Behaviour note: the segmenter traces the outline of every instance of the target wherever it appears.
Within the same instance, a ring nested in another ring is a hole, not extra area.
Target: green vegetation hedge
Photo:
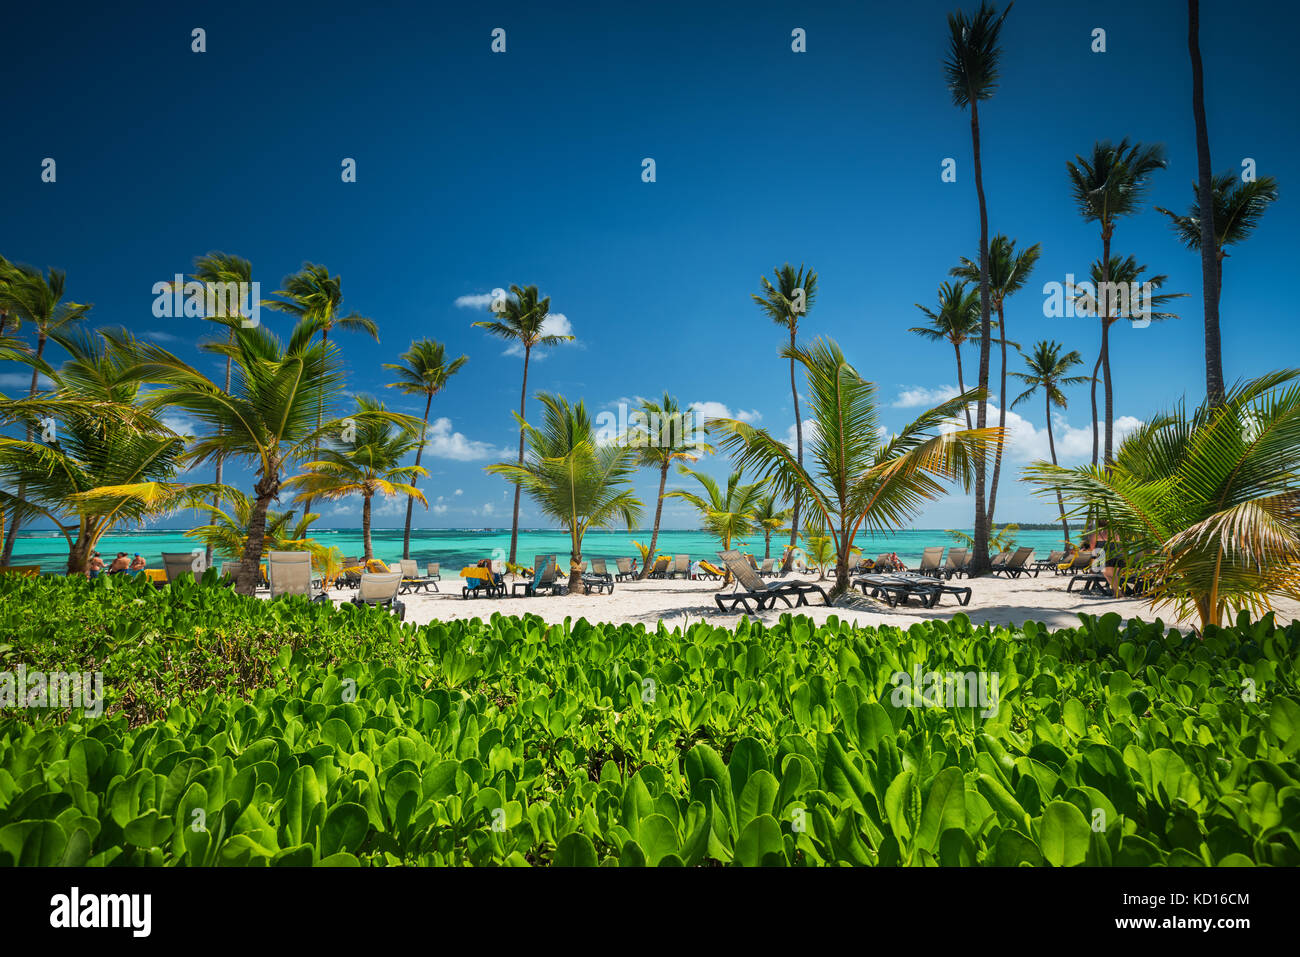
[[[0,712],[0,863],[9,864],[816,864],[1300,864],[1300,706],[1296,683],[1300,625],[1277,629],[1270,619],[1193,637],[1109,615],[1067,630],[975,628],[965,618],[878,629],[784,617],[772,627],[746,622],[734,630],[697,623],[686,630],[573,623],[549,626],[534,616],[403,627],[383,611],[242,598],[219,586],[183,582],[160,591],[134,581],[0,578],[0,670],[103,671],[106,702],[104,716],[17,709]],[[976,708],[896,706],[895,674],[919,671],[997,674],[1000,706],[987,718]]]

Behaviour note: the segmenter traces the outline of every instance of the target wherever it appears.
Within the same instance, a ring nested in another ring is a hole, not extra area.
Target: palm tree
[[[184,459],[185,441],[144,410],[141,394],[142,380],[132,371],[133,357],[109,336],[81,331],[51,330],[46,334],[70,354],[59,370],[49,370],[54,386],[53,396],[43,405],[56,424],[55,436],[49,442],[0,438],[0,477],[23,490],[17,496],[0,491],[0,501],[12,515],[15,526],[23,518],[44,517],[53,522],[68,544],[67,574],[86,574],[91,555],[100,539],[114,529],[137,525],[191,503],[212,486],[189,486],[173,481]],[[37,417],[33,409],[17,413],[31,426]],[[121,342],[132,341],[123,332]]]
[[[763,532],[765,541],[764,559],[771,557],[770,548],[772,535],[781,531],[791,515],[791,510],[779,507],[777,497],[773,492],[759,498],[754,508],[753,517],[756,527]]]
[[[319,497],[332,502],[358,493],[363,497],[362,520],[364,561],[368,562],[374,557],[371,532],[372,502],[375,496],[417,498],[427,506],[425,496],[413,483],[414,478],[428,473],[419,465],[403,466],[398,463],[421,441],[414,418],[403,416],[408,422],[402,425],[388,413],[383,403],[363,394],[356,397],[354,438],[335,447],[319,449],[317,460],[305,463],[305,473],[289,478],[283,483],[285,488],[301,489],[294,501],[309,502]]]
[[[1109,289],[1112,239],[1118,217],[1137,213],[1151,173],[1166,166],[1162,145],[1130,144],[1125,138],[1116,146],[1107,141],[1095,142],[1089,159],[1077,155],[1075,161],[1066,163],[1073,197],[1078,211],[1086,222],[1097,222],[1100,226],[1103,249],[1101,285],[1103,289]],[[1113,394],[1109,356],[1109,338],[1111,297],[1103,295],[1101,304],[1102,335],[1098,364],[1103,374],[1105,405],[1105,427],[1104,462],[1111,462],[1113,445]],[[1097,419],[1094,412],[1093,464],[1097,461]],[[1096,385],[1095,381],[1092,388],[1094,410]]]
[[[216,496],[217,502],[203,506],[210,516],[210,522],[186,531],[185,535],[204,543],[207,549],[229,559],[237,559],[242,555],[246,546],[255,500],[239,489],[227,486]],[[265,524],[265,547],[270,550],[295,550],[307,547],[314,541],[309,538],[309,526],[320,517],[315,513],[308,513],[299,517],[295,511],[280,512],[268,508]]]
[[[328,422],[314,428],[314,420],[334,408],[344,383],[335,345],[315,341],[316,325],[309,321],[298,321],[285,344],[263,327],[244,328],[231,319],[232,339],[203,342],[201,351],[232,359],[232,389],[224,390],[205,375],[159,347],[141,343],[139,375],[164,386],[153,399],[156,408],[171,406],[189,413],[210,431],[195,438],[187,457],[192,465],[218,457],[245,459],[255,471],[254,503],[236,582],[236,592],[252,595],[259,576],[259,563],[264,547],[268,507],[280,493],[283,472],[288,463],[305,458],[324,437],[340,434],[341,424]]]
[[[1213,204],[1212,165],[1204,100],[1203,66],[1199,46],[1199,0],[1188,0],[1188,43],[1192,77],[1192,95],[1198,170],[1197,192],[1199,205],[1206,211],[1200,222],[1200,238],[1198,244],[1202,260],[1207,397],[1211,404],[1217,405],[1223,402],[1224,388],[1219,320],[1220,274],[1214,246],[1218,211]]]
[[[1052,425],[1052,407],[1064,409],[1069,405],[1062,389],[1089,381],[1089,377],[1069,375],[1070,370],[1084,361],[1077,349],[1062,355],[1063,346],[1055,341],[1041,340],[1034,345],[1032,353],[1026,354],[1021,350],[1027,371],[1011,373],[1028,387],[1012,402],[1012,408],[1033,396],[1041,387],[1045,397],[1045,411],[1051,461],[1053,465],[1057,464]],[[1063,528],[1064,542],[1070,543],[1069,523],[1062,498],[1058,493],[1058,507]]]
[[[238,288],[251,288],[252,276],[251,262],[236,255],[215,251],[196,259],[193,279],[205,284],[224,284],[231,283],[242,284]],[[241,321],[245,318],[237,308],[233,315],[226,315],[226,308],[229,303],[226,297],[218,296],[211,299],[217,307],[217,312],[207,318],[219,321],[224,320]],[[222,487],[224,474],[224,459],[218,455],[215,460],[214,484]],[[224,390],[229,392],[231,383],[231,359],[227,356],[225,363]],[[207,564],[212,565],[213,549],[210,545],[206,549]],[[213,498],[212,506],[220,506],[220,494]],[[223,322],[228,326],[234,326],[229,322]]]
[[[640,517],[642,504],[635,496],[631,480],[637,465],[637,450],[618,443],[600,443],[583,401],[571,406],[562,396],[539,392],[538,397],[543,407],[543,422],[540,428],[519,419],[525,434],[528,455],[522,463],[496,463],[485,467],[489,473],[501,475],[529,494],[542,514],[552,517],[571,534],[569,591],[576,590],[581,585],[582,541],[589,528],[609,528],[620,522],[630,530]]]
[[[694,477],[703,489],[704,495],[680,489],[668,492],[667,497],[684,499],[701,512],[703,529],[718,538],[724,550],[730,550],[733,539],[747,536],[755,530],[755,511],[767,480],[750,483],[742,483],[743,471],[737,470],[728,475],[725,494],[715,478],[681,464],[678,469],[680,474]]]
[[[988,276],[992,308],[997,314],[996,325],[1000,350],[1000,383],[998,428],[1005,428],[1007,405],[1007,355],[1008,335],[1004,314],[1006,299],[1022,289],[1040,256],[1040,247],[1037,243],[1019,252],[1015,250],[1016,241],[998,233],[993,239],[988,254]],[[994,521],[997,492],[999,487],[1002,450],[1000,446],[995,456],[993,473],[988,489],[987,519],[991,526]],[[978,282],[980,271],[979,264],[963,257],[959,265],[950,271],[953,276],[972,282]]]
[[[63,301],[66,279],[66,272],[50,268],[46,274],[33,267],[12,263],[0,256],[0,307],[19,328],[24,321],[36,327],[35,361],[41,363],[47,341],[57,333],[71,328],[85,316],[92,305]],[[16,536],[21,524],[21,517],[16,513],[7,532],[0,555],[0,565],[10,565]],[[40,369],[38,365],[33,364],[29,394],[29,398],[37,394]],[[26,425],[25,438],[28,443],[32,441],[33,427],[30,421]],[[18,489],[18,498],[23,498],[25,493],[21,484]]]
[[[1216,376],[1220,384],[1219,395],[1222,391],[1221,357],[1219,353],[1217,320],[1221,300],[1223,260],[1228,257],[1227,246],[1244,242],[1253,232],[1267,207],[1279,197],[1276,178],[1266,176],[1244,183],[1232,172],[1214,176],[1212,184],[1212,217],[1215,247],[1214,306],[1215,325],[1211,330],[1207,312],[1207,381]],[[1191,205],[1187,215],[1182,216],[1162,207],[1153,207],[1169,218],[1174,232],[1187,248],[1199,250],[1202,238],[1201,202],[1197,198]],[[1210,360],[1208,345],[1214,343],[1215,360]],[[1193,192],[1199,194],[1199,187],[1193,183]]]
[[[849,589],[849,556],[860,527],[883,532],[903,527],[924,503],[944,494],[943,481],[960,480],[968,489],[975,461],[1002,438],[998,428],[942,431],[967,403],[980,400],[982,390],[966,392],[927,411],[895,435],[884,437],[880,428],[876,386],[862,379],[833,341],[817,339],[808,347],[788,350],[805,369],[808,394],[816,427],[811,446],[811,469],[800,466],[783,441],[760,429],[734,419],[714,419],[710,428],[727,436],[721,445],[736,455],[736,468],[768,477],[776,494],[789,498],[797,488],[834,541],[836,556],[835,596]]]
[[[1075,296],[1076,309],[1081,313],[1102,316],[1103,336],[1109,335],[1106,330],[1121,319],[1152,321],[1162,321],[1178,317],[1175,313],[1165,311],[1161,308],[1173,299],[1187,296],[1182,293],[1159,293],[1168,276],[1162,274],[1146,277],[1147,265],[1139,264],[1132,255],[1124,257],[1112,257],[1106,270],[1098,260],[1089,267],[1093,290],[1076,286],[1070,290]],[[1093,446],[1094,464],[1098,446],[1097,423],[1096,384],[1103,357],[1099,354],[1092,372],[1091,406],[1093,421]],[[1151,296],[1134,297],[1133,290],[1147,290]],[[1108,363],[1109,349],[1107,344],[1106,355]]]
[[[1124,439],[1110,468],[1084,467],[1067,469],[1041,462],[1027,468],[1026,479],[1041,486],[1043,494],[1060,492],[1067,502],[1100,516],[1109,531],[1108,548],[1121,545],[1130,567],[1152,580],[1152,605],[1173,605],[1181,616],[1196,614],[1202,631],[1221,623],[1226,612],[1247,610],[1257,617],[1267,611],[1273,594],[1300,600],[1300,383],[1300,369],[1271,373],[1228,390],[1221,405],[1207,401],[1189,414],[1181,404],[1169,415],[1158,416]]]
[[[335,328],[347,331],[363,332],[378,342],[377,325],[374,320],[354,312],[341,314],[343,295],[341,289],[341,276],[331,276],[326,266],[306,262],[300,271],[283,279],[284,289],[274,292],[283,299],[266,302],[270,308],[293,315],[296,319],[310,323],[314,331],[320,331],[322,344],[328,344],[329,333]],[[317,410],[316,431],[321,433],[324,423],[324,403],[322,398]],[[311,502],[306,501],[305,510],[310,511]]]
[[[424,395],[426,402],[419,441],[414,465],[419,466],[427,440],[429,416],[433,397],[443,390],[451,376],[457,373],[469,359],[464,355],[447,362],[443,343],[425,338],[412,342],[409,350],[402,355],[403,364],[384,364],[384,368],[398,372],[398,381],[387,385],[409,395]],[[408,497],[405,520],[402,558],[410,558],[410,540],[414,495]],[[412,477],[411,486],[416,485],[416,478]]]
[[[930,326],[913,327],[908,330],[932,341],[947,341],[953,346],[956,361],[959,392],[966,392],[961,357],[961,346],[981,331],[979,292],[974,289],[967,291],[965,283],[942,282],[938,288],[939,308],[937,313],[918,303],[914,304],[930,319]],[[968,430],[973,427],[969,407],[964,410]]]
[[[524,361],[519,416],[520,425],[518,467],[523,468],[525,447],[525,423],[528,370],[532,349],[539,347],[547,347],[573,340],[573,336],[547,333],[545,326],[549,313],[550,297],[540,297],[538,286],[521,287],[511,284],[509,296],[501,303],[496,319],[474,322],[473,326],[487,329],[490,334],[511,342],[523,349]],[[517,482],[513,505],[511,536],[508,561],[512,565],[516,563],[521,485]]]
[[[797,272],[788,262],[774,272],[775,286],[764,276],[760,278],[763,288],[763,295],[752,294],[752,298],[769,318],[789,331],[791,349],[795,348],[799,321],[811,309],[817,291],[817,274],[810,269],[806,271],[802,263]],[[803,427],[795,375],[795,365],[792,359],[790,366],[791,388],[795,423],[797,461],[803,462]],[[795,546],[798,535],[800,503],[797,496],[793,501],[790,535],[790,545]]]
[[[992,97],[999,79],[1000,33],[1012,4],[999,15],[991,5],[982,1],[979,10],[971,17],[960,11],[948,14],[949,51],[944,63],[945,79],[954,103],[959,109],[969,109],[972,144],[973,173],[978,202],[980,222],[979,253],[981,318],[978,387],[981,395],[977,409],[976,428],[983,430],[987,424],[986,397],[988,393],[991,334],[991,302],[988,253],[988,215],[983,185],[978,102]],[[980,459],[975,462],[975,500],[974,537],[977,544],[970,569],[974,575],[987,569],[987,545],[991,524],[985,497],[986,462]]]
[[[651,540],[647,553],[653,556],[656,552],[668,471],[672,464],[697,460],[700,454],[712,453],[713,448],[705,442],[687,442],[694,434],[695,410],[682,410],[674,397],[665,392],[660,402],[643,400],[626,439],[638,451],[638,465],[658,469],[660,480]],[[643,562],[638,578],[643,580],[652,568],[653,562]]]

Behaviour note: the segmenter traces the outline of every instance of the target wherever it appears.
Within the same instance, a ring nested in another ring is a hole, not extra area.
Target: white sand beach
[[[505,598],[461,598],[461,580],[453,575],[440,582],[441,592],[404,595],[408,622],[423,623],[438,620],[488,618],[495,613],[510,615],[535,614],[554,624],[567,618],[614,623],[642,623],[652,628],[662,619],[669,628],[701,621],[723,626],[735,625],[742,615],[720,613],[712,598],[722,587],[715,581],[657,580],[618,582],[612,594],[573,595]],[[1054,628],[1078,626],[1078,614],[1100,615],[1113,612],[1125,617],[1153,621],[1159,616],[1169,625],[1190,629],[1192,621],[1176,621],[1172,607],[1155,610],[1141,599],[1115,599],[1066,591],[1071,578],[1042,573],[1039,577],[958,579],[951,583],[973,588],[971,603],[961,608],[954,597],[946,594],[938,606],[929,610],[914,602],[891,609],[884,601],[870,602],[868,608],[827,608],[815,594],[811,605],[794,610],[820,623],[832,615],[863,625],[891,625],[906,628],[914,621],[930,619],[948,620],[963,612],[976,624],[1012,625],[1031,620]],[[1276,602],[1278,623],[1300,619],[1300,603],[1284,600]],[[752,616],[772,623],[789,610],[780,601],[777,608]],[[331,593],[335,601],[348,601],[351,591],[337,590]],[[830,579],[819,583],[829,591]]]

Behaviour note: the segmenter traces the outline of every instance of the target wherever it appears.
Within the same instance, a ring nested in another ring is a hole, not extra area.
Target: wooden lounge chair
[[[632,566],[632,560],[628,557],[616,557],[615,562],[617,570],[615,574],[615,581],[621,581],[630,580],[636,578],[636,573]]]
[[[312,601],[323,602],[328,600],[323,588],[323,584],[313,580],[311,556],[308,551],[273,551],[268,552],[268,575],[272,599],[285,595],[295,594],[307,597]]]
[[[554,554],[535,556],[533,570],[534,576],[531,580],[514,582],[512,589],[512,597],[535,597],[545,591],[556,595],[563,586],[558,580],[559,568]]]
[[[784,579],[772,582],[764,581],[736,550],[731,550],[718,553],[724,564],[736,580],[736,588],[732,592],[715,594],[715,603],[722,613],[735,613],[737,606],[742,606],[747,614],[774,607],[777,600],[783,601],[787,607],[809,605],[808,596],[813,593],[820,594],[825,605],[830,603],[824,590],[816,583]],[[751,609],[749,602],[755,602],[755,609]]]
[[[967,572],[969,550],[965,548],[949,548],[947,559],[942,569],[943,577],[947,580],[963,575]]]
[[[398,616],[399,621],[405,621],[405,604],[397,598],[402,578],[401,572],[373,573],[366,571],[361,574],[357,594],[351,600],[352,604],[360,606],[368,605],[386,607]]]
[[[1024,574],[1038,574],[1030,567],[1026,567],[1026,563],[1034,551],[1032,547],[1019,547],[1010,557],[1003,561],[993,563],[990,570],[993,575],[1004,574],[1010,578],[1017,578]]]
[[[945,546],[924,547],[921,561],[916,570],[921,575],[938,578],[941,574],[941,564]]]

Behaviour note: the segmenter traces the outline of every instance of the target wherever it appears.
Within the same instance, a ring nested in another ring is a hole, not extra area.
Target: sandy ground
[[[718,581],[652,580],[617,583],[613,594],[463,599],[460,578],[444,576],[439,593],[418,593],[401,596],[407,607],[406,621],[423,624],[435,620],[486,618],[497,612],[507,615],[536,614],[552,624],[582,618],[595,622],[657,624],[661,619],[670,627],[703,620],[717,625],[733,625],[742,616],[720,613],[712,597],[720,590],[731,591],[732,584],[721,590]],[[831,615],[860,624],[908,627],[914,620],[949,619],[963,612],[974,622],[1008,626],[1030,620],[1054,627],[1077,627],[1079,614],[1117,613],[1125,618],[1162,619],[1169,625],[1175,625],[1172,607],[1157,611],[1142,600],[1099,597],[1066,591],[1070,577],[1042,574],[1038,577],[957,579],[951,583],[974,588],[970,606],[958,607],[955,596],[945,595],[937,607],[927,610],[914,601],[906,607],[889,608],[883,601],[870,603],[870,608],[825,608],[817,595],[811,597],[812,606],[796,609],[819,623]],[[1300,602],[1278,601],[1276,619],[1281,622],[1300,618]],[[778,601],[778,608],[756,616],[772,623],[788,610]],[[347,591],[337,590],[331,596],[345,602],[350,596]],[[830,580],[819,583],[829,591]]]

